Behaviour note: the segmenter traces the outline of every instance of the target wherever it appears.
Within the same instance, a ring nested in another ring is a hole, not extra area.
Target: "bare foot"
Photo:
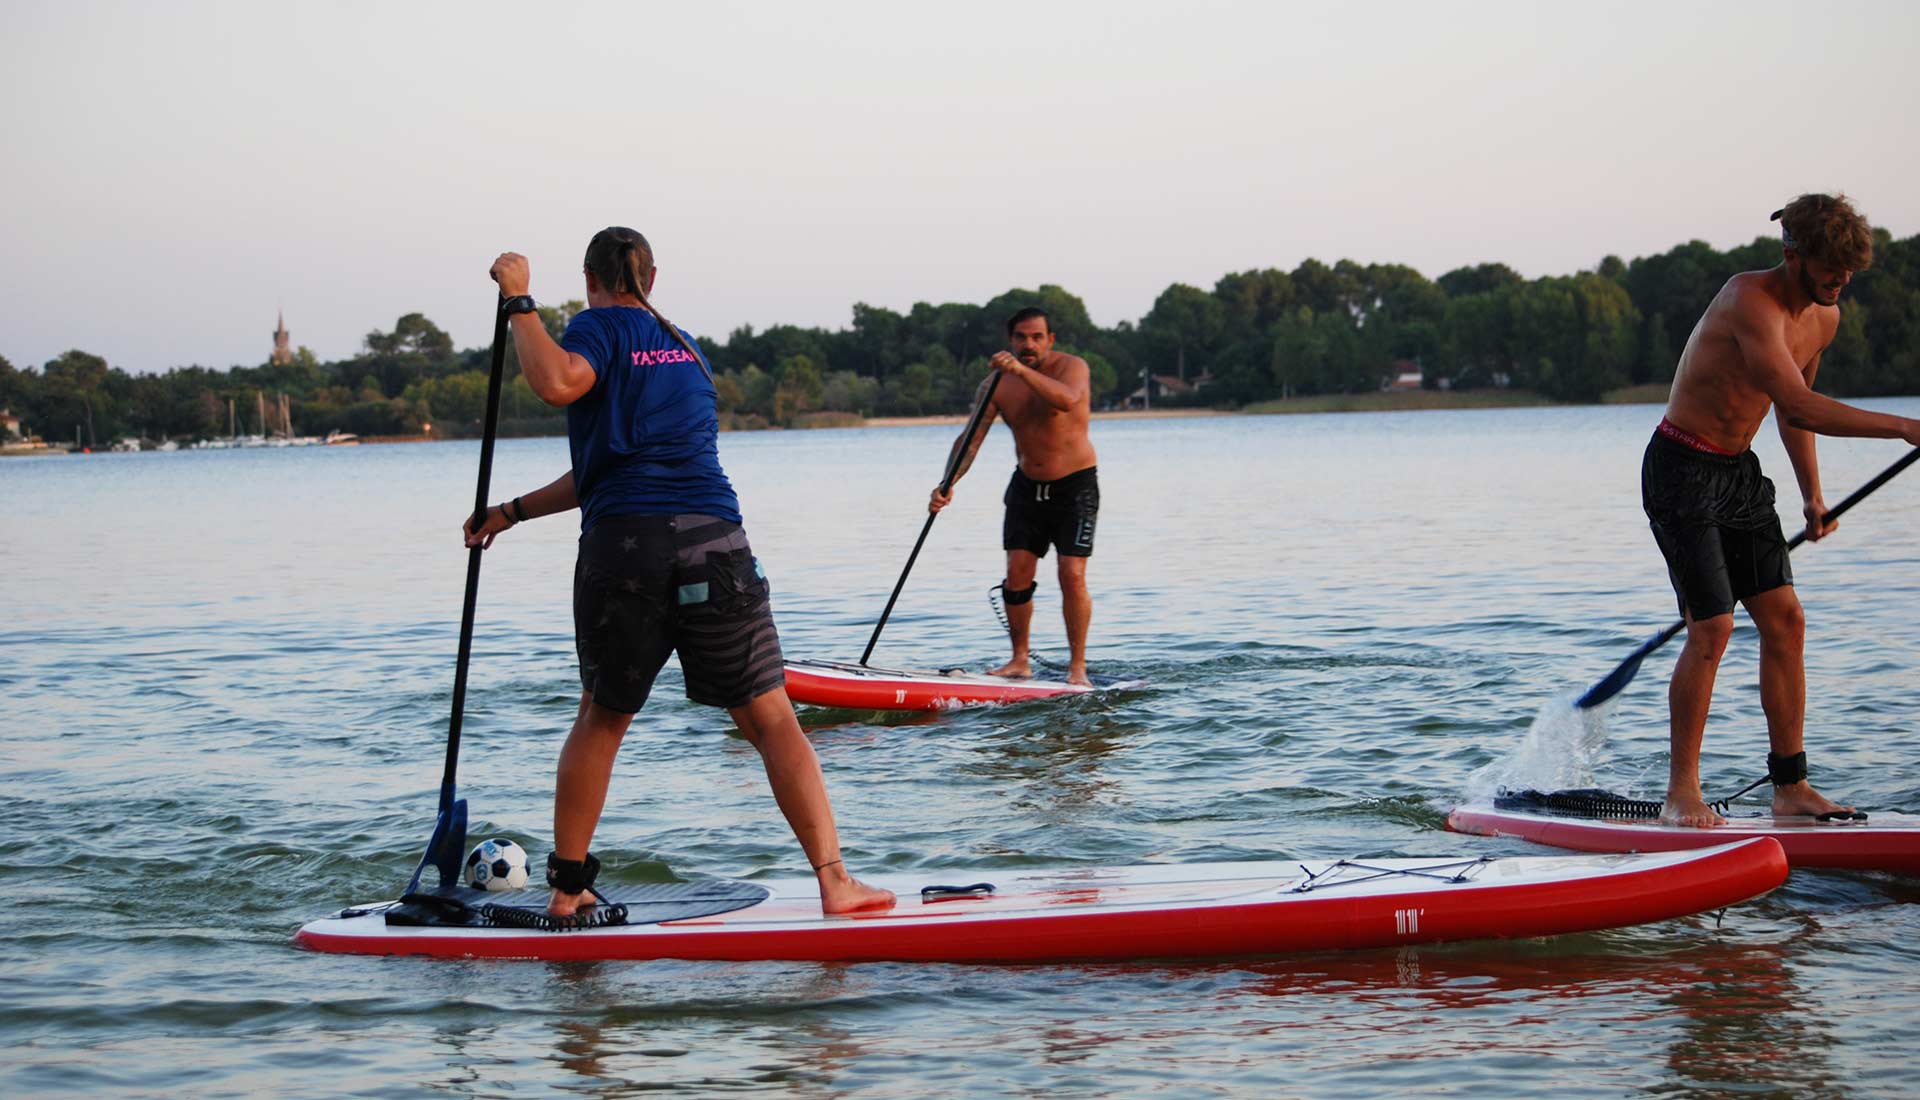
[[[1000,667],[991,671],[989,675],[1015,679],[1026,679],[1031,678],[1031,668],[1028,659],[1023,656],[1012,660]]]
[[[1669,794],[1663,804],[1659,819],[1663,824],[1686,827],[1712,827],[1726,824],[1724,818],[1706,804],[1702,796],[1696,793],[1689,796],[1679,797]]]
[[[1838,812],[1851,812],[1854,807],[1838,805],[1813,789],[1806,780],[1788,786],[1775,788],[1772,804],[1772,812],[1775,816],[1810,815]]]
[[[1070,665],[1067,683],[1092,687],[1084,662]]]
[[[869,886],[848,875],[842,866],[837,864],[817,875],[820,881],[822,906],[823,912],[830,915],[892,908],[896,901],[894,893],[888,890]]]
[[[555,889],[551,895],[547,911],[551,916],[564,917],[573,916],[578,910],[597,904],[590,892],[583,891],[573,894],[565,894]]]

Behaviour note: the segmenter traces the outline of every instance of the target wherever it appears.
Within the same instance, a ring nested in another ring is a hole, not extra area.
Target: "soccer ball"
[[[473,849],[466,861],[467,880],[474,888],[497,892],[519,890],[528,884],[528,859],[526,851],[512,840],[497,837],[483,841]]]

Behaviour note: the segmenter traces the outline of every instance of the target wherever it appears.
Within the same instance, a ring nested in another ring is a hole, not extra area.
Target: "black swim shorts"
[[[1016,468],[1003,498],[1006,510],[1003,528],[1003,550],[1025,550],[1043,558],[1051,544],[1065,557],[1091,557],[1100,501],[1096,467],[1089,467],[1053,481],[1034,481]]]
[[[1646,449],[1642,469],[1643,506],[1666,562],[1681,611],[1697,622],[1732,612],[1737,601],[1792,583],[1789,551],[1775,508],[1774,484],[1761,473],[1757,457],[1751,450],[1731,455],[1706,451],[1656,432]]]
[[[609,517],[594,524],[580,539],[574,586],[574,617],[582,686],[603,707],[628,714],[639,711],[668,656],[678,651],[689,699],[700,704],[732,709],[784,684],[783,657],[770,610],[769,589],[739,524],[707,515]]]

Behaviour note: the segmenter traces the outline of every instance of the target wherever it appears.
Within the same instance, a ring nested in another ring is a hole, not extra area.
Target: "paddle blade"
[[[1682,621],[1648,639],[1624,660],[1607,676],[1590,688],[1575,701],[1575,707],[1582,710],[1594,708],[1614,697],[1632,681],[1645,658],[1676,635],[1685,626]]]
[[[459,883],[466,850],[467,820],[467,802],[463,799],[457,799],[444,806],[437,818],[435,827],[421,861],[412,875],[406,893],[410,894],[418,892],[422,875],[429,865],[435,867],[439,876],[438,886],[443,889]]]

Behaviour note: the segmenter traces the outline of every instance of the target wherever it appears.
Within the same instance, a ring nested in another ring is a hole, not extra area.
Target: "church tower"
[[[272,365],[283,365],[290,364],[293,360],[293,354],[290,347],[290,334],[284,324],[284,311],[281,310],[274,336],[274,348],[269,361]]]

